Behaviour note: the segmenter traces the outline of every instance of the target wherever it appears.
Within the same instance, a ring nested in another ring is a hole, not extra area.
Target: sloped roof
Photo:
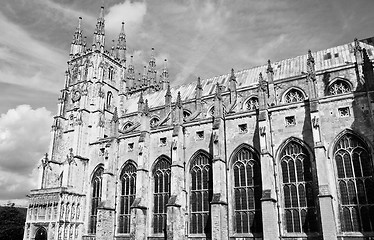
[[[311,53],[315,60],[315,68],[317,72],[322,70],[346,65],[348,63],[356,62],[353,50],[353,42],[350,43]],[[271,63],[274,73],[274,81],[292,77],[296,77],[302,75],[302,72],[307,72],[307,54]],[[241,88],[256,85],[258,82],[259,75],[261,72],[266,80],[266,74],[267,64],[264,65],[255,67],[245,70],[235,72],[237,83],[237,89]],[[221,85],[227,87],[231,73],[228,74],[202,80],[203,96],[214,94],[217,81]],[[173,101],[177,98],[177,94],[180,90],[182,101],[193,99],[195,96],[196,81],[190,83],[172,87],[171,89],[171,93]],[[160,91],[143,95],[144,99],[148,99],[150,108],[164,105],[166,90],[162,90]],[[139,97],[139,93],[131,96],[126,101],[126,112],[129,113],[137,111],[137,104]],[[366,50],[371,49],[371,53],[369,50],[369,58],[373,60],[374,47],[366,43],[360,42],[360,46]],[[327,53],[331,53],[331,58],[325,59]]]

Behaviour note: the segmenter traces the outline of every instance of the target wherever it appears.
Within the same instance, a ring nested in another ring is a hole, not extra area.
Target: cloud
[[[143,22],[144,17],[147,11],[147,7],[145,2],[138,2],[124,1],[124,2],[116,4],[112,6],[108,10],[108,12],[105,16],[105,26],[106,30],[110,37],[117,39],[119,33],[121,28],[121,23],[125,21],[125,28],[126,34],[133,35],[137,34],[140,26]]]
[[[50,112],[44,108],[33,109],[28,105],[21,105],[13,109],[8,110],[8,112],[0,116],[0,185],[1,199],[21,198],[28,193],[30,189],[36,186],[35,178],[39,175],[34,170],[38,165],[40,160],[45,152],[47,152],[50,139],[50,127],[52,123],[52,117]],[[31,177],[34,181],[29,181]]]

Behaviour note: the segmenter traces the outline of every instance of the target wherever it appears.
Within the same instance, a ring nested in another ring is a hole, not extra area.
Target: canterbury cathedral
[[[374,240],[374,131],[373,116],[374,100],[374,39],[356,40],[346,44],[319,51],[305,50],[305,55],[278,61],[267,61],[261,66],[238,71],[228,69],[227,74],[206,79],[197,78],[184,85],[170,86],[174,76],[169,76],[167,62],[156,63],[154,50],[149,52],[149,60],[144,68],[138,69],[127,52],[124,24],[118,26],[118,39],[113,46],[105,46],[105,22],[102,8],[96,24],[92,43],[82,36],[81,18],[74,33],[65,75],[61,74],[61,91],[51,131],[50,149],[41,160],[39,188],[30,191],[24,240],[157,240],[165,239],[224,240],[274,240],[278,239],[297,240]]]

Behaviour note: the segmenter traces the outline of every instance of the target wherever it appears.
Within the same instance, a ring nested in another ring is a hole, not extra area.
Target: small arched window
[[[246,102],[245,106],[247,110],[252,111],[258,109],[259,105],[259,102],[257,97],[252,97]]]
[[[108,72],[108,78],[109,80],[113,80],[114,70],[114,68],[113,67],[109,67]]]
[[[158,117],[153,117],[152,119],[151,117],[150,123],[151,127],[153,127],[157,126],[158,122],[160,121]]]
[[[328,94],[331,95],[335,95],[347,93],[351,92],[351,88],[349,84],[345,81],[342,80],[338,80],[334,82],[328,87]]]
[[[284,148],[281,153],[282,183],[286,231],[289,233],[306,233],[317,232],[319,228],[318,226],[316,205],[315,200],[317,197],[313,188],[313,176],[310,155],[303,145],[291,140]]]
[[[338,140],[334,148],[334,158],[336,163],[338,182],[340,208],[341,230],[344,232],[374,232],[374,184],[372,160],[366,144],[360,139],[353,134],[347,133]]]
[[[129,129],[135,125],[131,122],[126,122],[128,123],[125,123],[123,127],[123,131],[125,131]]]
[[[118,233],[130,233],[130,207],[135,199],[136,185],[136,168],[133,163],[129,163],[124,166],[120,178],[121,183],[119,211],[119,216]]]
[[[285,94],[284,99],[285,103],[291,103],[302,102],[304,99],[304,94],[299,90],[294,88],[290,90]]]
[[[110,110],[111,108],[112,101],[113,97],[113,95],[111,91],[108,91],[107,94],[106,105],[106,109]]]
[[[92,189],[91,200],[91,208],[89,222],[90,220],[89,228],[89,232],[93,234],[97,233],[96,232],[97,214],[97,209],[102,197],[102,181],[103,167],[100,166],[95,172],[92,179],[91,184]]]
[[[211,158],[205,153],[201,152],[194,157],[191,162],[191,167],[190,171],[191,177],[190,212],[190,234],[199,234],[210,233],[209,208],[212,193],[211,164]]]
[[[184,109],[183,112],[183,117],[186,118],[190,116],[191,114],[192,113],[188,110]]]
[[[162,157],[158,159],[153,171],[154,183],[154,197],[153,228],[153,233],[164,233],[166,229],[166,205],[169,199],[170,195],[170,172],[171,164],[169,159],[165,157]]]
[[[235,154],[233,161],[234,189],[234,197],[235,229],[235,233],[262,233],[261,203],[260,201],[261,197],[261,171],[259,158],[249,148],[243,148]]]

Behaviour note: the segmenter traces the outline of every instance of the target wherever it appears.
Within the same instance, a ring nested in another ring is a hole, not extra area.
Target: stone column
[[[261,155],[260,158],[261,167],[262,185],[262,196],[261,200],[262,210],[263,235],[263,239],[279,239],[279,235],[280,231],[278,221],[277,197],[276,186],[276,182],[274,173],[276,171],[271,150],[271,135],[269,120],[267,116],[269,112],[266,110],[261,110],[258,119],[260,146]]]
[[[101,202],[97,210],[97,221],[96,240],[102,240],[113,239],[115,234],[114,224],[115,222],[115,191],[116,187],[115,178],[115,165],[117,158],[118,151],[116,151],[118,142],[114,139],[109,143],[107,143],[103,151],[104,159],[104,170],[102,180],[102,195]]]
[[[225,136],[225,128],[223,116],[223,102],[221,92],[221,87],[217,84],[214,102],[214,117],[212,133],[213,160],[212,164],[213,188],[213,195],[211,203],[211,217],[212,239],[215,240],[228,239],[228,214],[227,191],[227,168],[226,159]]]
[[[176,125],[173,131],[172,154],[171,177],[171,188],[170,197],[167,206],[167,240],[180,240],[185,239],[185,224],[186,202],[186,197],[184,175],[184,148],[183,150],[184,142],[184,138],[183,129],[181,125]]]
[[[334,214],[333,203],[333,198],[331,192],[329,181],[329,171],[328,160],[326,154],[326,149],[321,140],[321,136],[319,119],[318,102],[316,101],[312,101],[310,107],[310,114],[312,127],[312,131],[314,144],[314,153],[316,160],[317,175],[319,187],[319,193],[318,198],[320,210],[320,216],[321,218],[323,239],[326,240],[333,239],[337,239],[337,231],[336,218]]]

